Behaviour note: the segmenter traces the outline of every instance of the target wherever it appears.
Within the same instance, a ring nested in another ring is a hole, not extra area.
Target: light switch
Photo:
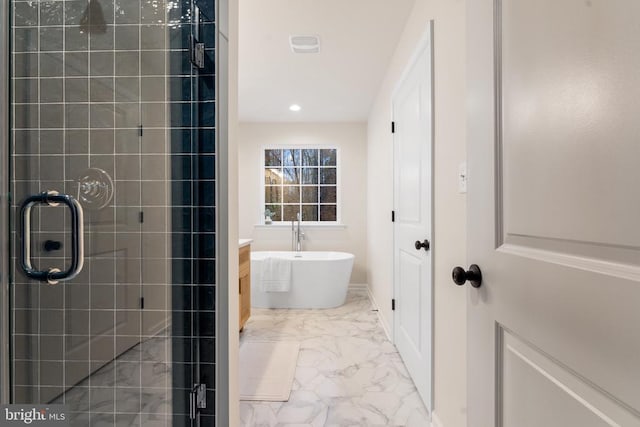
[[[467,184],[468,180],[467,169],[467,162],[463,162],[459,164],[458,173],[458,189],[459,193],[464,194],[462,193],[467,193]]]

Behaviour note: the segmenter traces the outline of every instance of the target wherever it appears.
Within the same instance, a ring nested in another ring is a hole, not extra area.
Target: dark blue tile
[[[194,208],[194,231],[199,232],[215,232],[215,208],[199,207],[201,208]]]
[[[200,367],[200,383],[205,385],[209,388],[215,388],[215,365],[212,363],[201,363],[199,367]],[[214,405],[208,413],[213,414]]]
[[[215,275],[216,271],[215,266],[215,260],[198,260],[197,279],[197,283],[207,285],[211,284],[215,284]]]
[[[211,127],[215,126],[215,102],[201,102],[197,104],[199,126],[204,126]]]
[[[187,285],[188,286],[178,285],[172,285],[172,306],[174,311],[178,311],[183,310],[188,311],[193,309],[192,290],[193,292],[194,287]]]
[[[189,362],[193,361],[193,341],[189,338],[179,338],[171,338],[171,348],[173,352],[172,357],[174,368],[178,368],[176,372],[178,378],[183,377],[191,377],[190,368]],[[181,312],[172,312],[171,315],[173,316]]]
[[[204,154],[211,153],[209,154],[215,153],[215,138],[216,134],[214,128],[200,128],[197,133],[198,137],[198,152]]]
[[[192,258],[192,245],[191,238],[193,236],[189,233],[172,233],[172,258],[182,258],[187,259]]]
[[[205,207],[211,207],[215,206],[215,198],[216,194],[215,189],[215,181],[201,181],[195,184],[196,186],[195,190],[197,195],[198,205]]]
[[[199,333],[201,337],[215,337],[216,330],[215,313],[211,311],[201,311],[196,313],[200,327]]]
[[[189,153],[192,151],[191,144],[192,136],[191,138],[192,133],[191,129],[185,129],[180,128],[176,129],[171,129],[171,147],[172,153]]]
[[[186,101],[191,101],[191,77],[170,77],[170,83],[171,101],[175,102]],[[185,104],[179,104],[182,106]]]
[[[199,418],[201,425],[215,425],[216,421],[216,417],[215,415],[201,414]],[[173,427],[178,427],[175,423]]]
[[[190,232],[192,228],[191,223],[192,207],[174,207],[171,209],[172,217],[172,230],[174,233],[185,232]]]
[[[205,43],[206,49],[211,49],[215,48],[216,27],[214,23],[203,23],[200,28],[200,41]]]
[[[199,333],[201,337],[215,337],[215,312],[204,312],[200,311],[202,312],[197,312],[197,315],[199,323]]]
[[[201,20],[204,22],[215,22],[215,5],[214,0],[196,0],[196,4],[200,10],[201,16]]]
[[[199,250],[197,256],[201,258],[215,258],[216,235],[212,233],[202,233],[198,235],[199,245]]]
[[[190,55],[189,51],[183,50],[177,50],[169,52],[170,75],[189,75],[191,72],[191,68]]]
[[[177,413],[176,410],[177,405],[174,403],[173,415],[171,417],[171,427],[192,427],[193,425],[192,421],[188,413]],[[202,417],[199,417],[201,423],[206,423],[200,425],[215,425],[215,417],[208,416],[207,420],[202,420]],[[181,390],[182,394],[189,394],[185,393]],[[180,398],[184,398],[182,395]]]
[[[188,23],[182,23],[180,24],[170,25],[168,31],[169,31],[170,49],[189,49],[189,37],[191,33],[191,25]]]
[[[199,70],[199,75],[213,75],[216,73],[215,66],[216,66],[215,59],[215,51],[207,49],[205,52],[205,63],[203,68]]]
[[[192,182],[190,181],[172,181],[171,185],[172,189],[172,206],[191,206],[192,202],[191,188]]]
[[[189,392],[193,387],[193,382],[195,373],[194,364],[190,363],[171,363],[172,378],[173,398],[173,414],[181,414],[185,411],[189,410],[188,402]],[[182,395],[184,394],[187,398],[186,400]],[[193,424],[187,424],[190,426]]]
[[[215,216],[216,213],[215,208],[194,208],[194,232],[212,232],[216,231]]]
[[[192,326],[192,318],[195,312],[187,311],[172,311],[172,318],[171,322],[172,336],[175,337],[189,337],[193,335]]]
[[[198,91],[199,89],[198,100],[201,101],[215,101],[215,76],[204,76],[198,78]]]
[[[200,361],[207,363],[215,363],[215,338],[209,337],[201,337],[199,340],[199,349]],[[212,287],[204,287],[207,288],[214,288]]]
[[[192,283],[192,272],[191,261],[183,259],[172,259],[172,283],[177,284],[188,284]]]
[[[196,169],[196,173],[193,175],[198,179],[215,179],[215,155],[199,155],[194,157],[194,159],[197,164]]]
[[[183,102],[178,103],[172,103],[170,108],[171,114],[171,127],[191,127],[191,103]]]
[[[191,155],[172,155],[171,160],[171,176],[173,180],[188,180],[192,178],[191,159]]]
[[[198,297],[198,310],[215,310],[215,286],[211,285],[200,285],[197,287]]]

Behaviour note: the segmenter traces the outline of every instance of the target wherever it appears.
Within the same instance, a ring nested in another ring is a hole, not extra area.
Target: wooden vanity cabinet
[[[246,322],[249,318],[251,313],[251,279],[250,244],[239,248],[239,330],[242,331]]]

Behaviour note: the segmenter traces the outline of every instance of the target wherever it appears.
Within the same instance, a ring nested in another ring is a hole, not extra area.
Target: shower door
[[[65,404],[72,426],[124,425],[182,426],[197,423],[196,409],[203,406],[195,379],[199,374],[197,301],[200,293],[193,287],[191,221],[192,159],[186,147],[191,146],[191,82],[193,73],[188,50],[184,49],[192,31],[190,1],[146,0],[10,0],[11,25],[10,192],[11,281],[10,286],[11,324],[11,402],[30,404]]]

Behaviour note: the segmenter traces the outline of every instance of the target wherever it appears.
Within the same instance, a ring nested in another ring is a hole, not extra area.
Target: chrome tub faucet
[[[302,242],[305,238],[305,233],[301,231],[301,217],[300,213],[297,213],[296,220],[291,222],[292,228],[292,251],[298,252],[302,252]],[[297,221],[297,226],[295,225]]]

